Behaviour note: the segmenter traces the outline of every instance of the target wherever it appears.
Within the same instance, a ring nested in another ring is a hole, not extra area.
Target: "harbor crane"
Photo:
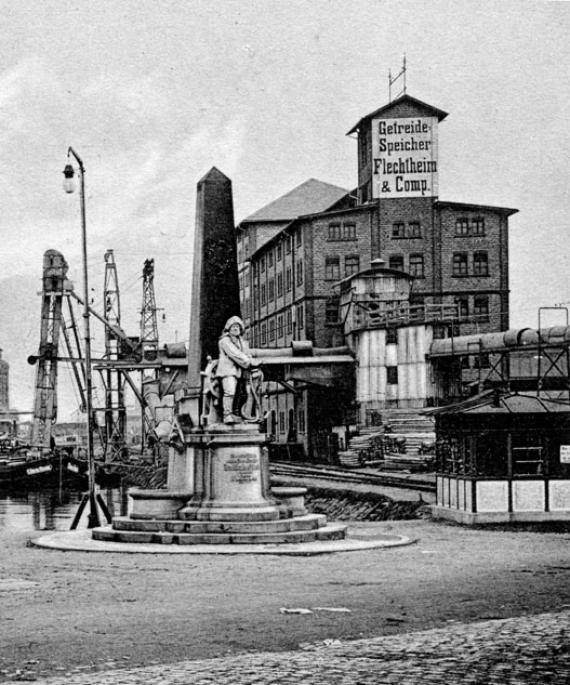
[[[121,329],[120,296],[116,265],[112,249],[105,252],[104,316],[89,306],[89,312],[103,324],[105,332],[105,358],[93,360],[94,368],[100,373],[105,391],[105,407],[94,412],[103,411],[105,419],[102,427],[94,420],[103,447],[105,463],[121,458],[126,441],[125,434],[126,424],[125,391],[129,385],[141,407],[145,435],[155,434],[157,395],[159,382],[158,335],[154,289],[154,259],[146,260],[143,269],[143,306],[141,312],[141,337],[130,337]],[[29,364],[37,364],[31,440],[31,445],[43,452],[53,448],[53,427],[57,418],[58,362],[69,362],[81,400],[80,410],[86,411],[85,392],[85,371],[79,335],[71,299],[83,305],[82,300],[74,291],[72,282],[67,278],[68,265],[62,254],[55,250],[49,250],[44,254],[43,267],[40,341],[38,353],[28,357]],[[130,377],[133,371],[141,372],[143,389]],[[65,343],[66,355],[59,354],[61,337]],[[144,382],[151,382],[149,394],[144,392]]]

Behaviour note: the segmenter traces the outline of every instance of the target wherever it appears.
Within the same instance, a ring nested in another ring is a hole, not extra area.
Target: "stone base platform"
[[[70,551],[137,554],[236,555],[242,554],[300,556],[310,556],[343,552],[364,551],[378,549],[395,548],[411,544],[416,541],[405,536],[381,534],[363,536],[356,533],[353,538],[349,534],[342,539],[317,540],[310,542],[295,543],[291,542],[244,544],[175,544],[112,542],[93,538],[92,532],[110,530],[109,528],[101,528],[49,533],[32,541],[33,545],[43,548]]]
[[[342,539],[346,536],[347,526],[339,524],[327,524],[325,515],[309,514],[290,518],[262,521],[211,521],[161,520],[146,521],[123,517],[113,518],[112,527],[93,529],[93,539],[114,542],[191,545],[196,544],[272,544],[295,543]]]

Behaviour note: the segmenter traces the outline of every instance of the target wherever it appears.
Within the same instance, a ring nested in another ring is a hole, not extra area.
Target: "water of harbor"
[[[27,532],[57,530],[69,530],[83,497],[83,493],[78,491],[55,488],[51,489],[14,491],[0,489],[0,532]],[[101,495],[112,515],[126,515],[128,508],[128,499],[126,488],[101,490]],[[77,528],[87,527],[87,511],[84,511]]]

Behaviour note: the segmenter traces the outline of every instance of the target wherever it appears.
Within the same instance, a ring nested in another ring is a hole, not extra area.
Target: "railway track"
[[[320,466],[301,464],[294,464],[287,462],[270,461],[270,474],[277,476],[286,476],[298,478],[308,478],[316,480],[351,483],[351,484],[374,485],[401,488],[418,491],[435,492],[435,480],[427,476],[417,475],[411,476],[399,476],[394,474],[355,472],[329,466]]]

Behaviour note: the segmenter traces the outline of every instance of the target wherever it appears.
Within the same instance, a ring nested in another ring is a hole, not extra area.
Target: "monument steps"
[[[200,534],[209,534],[278,533],[296,531],[310,530],[326,527],[326,516],[322,514],[310,514],[303,516],[266,521],[199,521],[177,520],[137,520],[127,517],[114,517],[112,525],[114,531],[161,532],[179,534],[183,533]]]
[[[109,528],[99,528],[92,531],[93,539],[102,541],[113,542],[152,544],[202,545],[229,544],[285,544],[337,540],[345,539],[347,526],[339,524],[330,524],[323,527],[310,530],[292,530],[284,532],[260,533],[255,532],[247,533],[183,533],[132,531],[122,531]]]

